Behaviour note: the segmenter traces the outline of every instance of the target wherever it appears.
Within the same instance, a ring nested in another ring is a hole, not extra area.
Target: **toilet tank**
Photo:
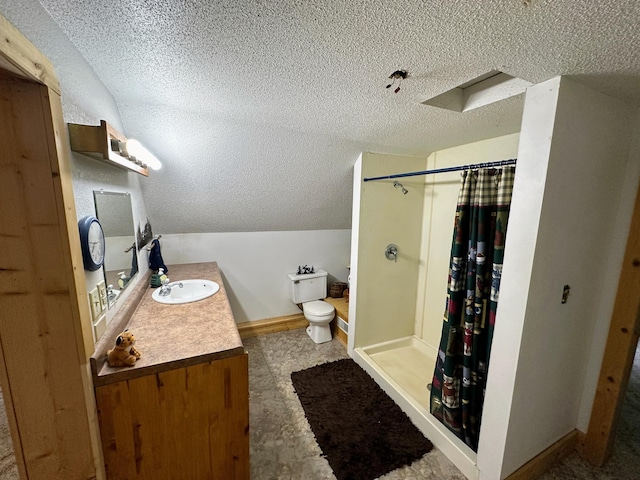
[[[297,304],[326,298],[327,286],[327,272],[322,270],[316,270],[316,273],[306,274],[288,274],[291,286],[290,291],[290,297],[293,302]]]

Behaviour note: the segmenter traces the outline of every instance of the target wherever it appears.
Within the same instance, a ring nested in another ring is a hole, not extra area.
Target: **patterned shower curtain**
[[[487,371],[498,300],[507,225],[515,172],[515,167],[505,167],[501,169],[484,169],[463,172],[454,226],[446,303],[441,339],[430,394],[430,412],[476,452],[477,448]]]

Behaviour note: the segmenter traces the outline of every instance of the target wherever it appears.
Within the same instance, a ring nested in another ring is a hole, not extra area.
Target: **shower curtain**
[[[430,412],[476,452],[477,448],[488,363],[498,301],[505,241],[515,171],[515,167],[505,167],[501,170],[487,169],[463,172],[455,218],[447,292],[447,297],[440,343],[430,394]]]

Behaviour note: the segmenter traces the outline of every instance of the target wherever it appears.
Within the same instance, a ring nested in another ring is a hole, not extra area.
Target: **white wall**
[[[615,225],[610,239],[609,258],[606,269],[602,273],[602,282],[612,287],[618,285],[623,259],[623,253],[626,247],[630,225],[630,219],[633,214],[634,203],[631,199],[635,198],[640,174],[640,109],[637,109],[634,123],[632,144],[626,171],[624,175],[624,183],[620,185],[620,195],[621,199],[615,219]],[[591,347],[580,410],[577,427],[581,432],[586,432],[588,428],[596,390],[609,331],[610,320],[614,307],[613,302],[602,301],[597,315],[599,320],[594,327],[593,339]]]
[[[352,225],[349,286],[350,299],[348,317],[352,334],[348,335],[348,342],[347,349],[349,356],[354,357],[355,339],[355,330],[357,326],[357,311],[356,307],[357,303],[358,289],[359,256],[360,234],[360,217],[363,180],[362,166],[363,164],[362,152],[354,164],[353,181]]]
[[[126,136],[117,105],[111,94],[82,56],[37,0],[0,0],[0,10],[52,63],[61,84],[63,116],[65,122],[98,125],[101,120],[105,120]],[[146,181],[139,175],[111,166],[78,153],[72,153],[72,168],[75,205],[78,219],[88,215],[96,215],[92,190],[100,190],[131,193],[134,220],[137,226],[139,221],[146,222],[147,215],[145,202],[142,195],[141,182]],[[85,271],[87,291],[91,291],[104,278],[102,269],[92,272]],[[140,254],[139,263],[142,275],[147,271],[146,251]],[[120,304],[132,289],[128,289],[118,300]],[[112,318],[116,310],[111,309],[108,314],[108,318]],[[130,284],[137,283],[137,279]]]
[[[559,439],[577,427],[586,376],[593,374],[587,370],[595,326],[610,321],[601,315],[614,300],[616,285],[603,282],[609,267],[618,268],[624,249],[619,247],[616,219],[617,208],[628,206],[634,197],[622,197],[621,188],[625,183],[630,135],[630,112],[620,102],[567,79],[555,78],[529,89],[526,98],[513,199],[506,245],[502,284],[485,401],[478,459],[482,479],[504,478]],[[572,286],[567,304],[560,303],[564,284]]]
[[[421,219],[424,200],[424,176],[397,178],[410,193],[403,195],[400,189],[393,187],[394,180],[362,182],[358,193],[360,197],[359,208],[353,228],[358,230],[357,270],[352,272],[352,283],[355,275],[356,288],[355,322],[350,311],[350,323],[355,332],[355,347],[366,346],[413,334],[420,252]],[[394,156],[369,153],[363,153],[361,167],[357,172],[354,181],[358,181],[358,176],[367,177],[383,176],[399,173],[425,170],[427,158]],[[397,263],[386,259],[384,253],[386,246],[391,243],[398,244],[399,252]]]
[[[442,322],[447,292],[447,284],[454,220],[462,172],[457,171],[426,176],[425,194],[422,224],[421,258],[418,279],[418,295],[416,309],[414,334],[437,350],[439,346],[442,329]],[[427,162],[427,170],[516,158],[517,153],[519,133],[481,141],[435,152],[430,155]]]
[[[219,233],[163,234],[160,241],[163,260],[169,268],[168,276],[173,281],[181,279],[172,277],[170,265],[217,261],[221,271],[236,322],[252,321],[300,313],[299,309],[290,299],[287,273],[294,273],[299,265],[311,265],[329,272],[328,285],[333,281],[347,282],[348,273],[351,230],[321,230],[281,232],[241,232]]]

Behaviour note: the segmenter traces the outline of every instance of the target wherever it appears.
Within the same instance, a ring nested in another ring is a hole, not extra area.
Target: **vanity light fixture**
[[[149,168],[156,170],[161,168],[161,162],[136,140],[126,138],[102,119],[99,126],[94,126],[68,123],[71,147],[72,151],[83,153],[118,167],[136,172],[147,177]]]
[[[136,139],[129,139],[125,142],[119,142],[119,150],[127,153],[123,156],[127,156],[130,160],[138,162],[138,161],[154,170],[159,170],[162,166],[161,162],[151,153]]]

